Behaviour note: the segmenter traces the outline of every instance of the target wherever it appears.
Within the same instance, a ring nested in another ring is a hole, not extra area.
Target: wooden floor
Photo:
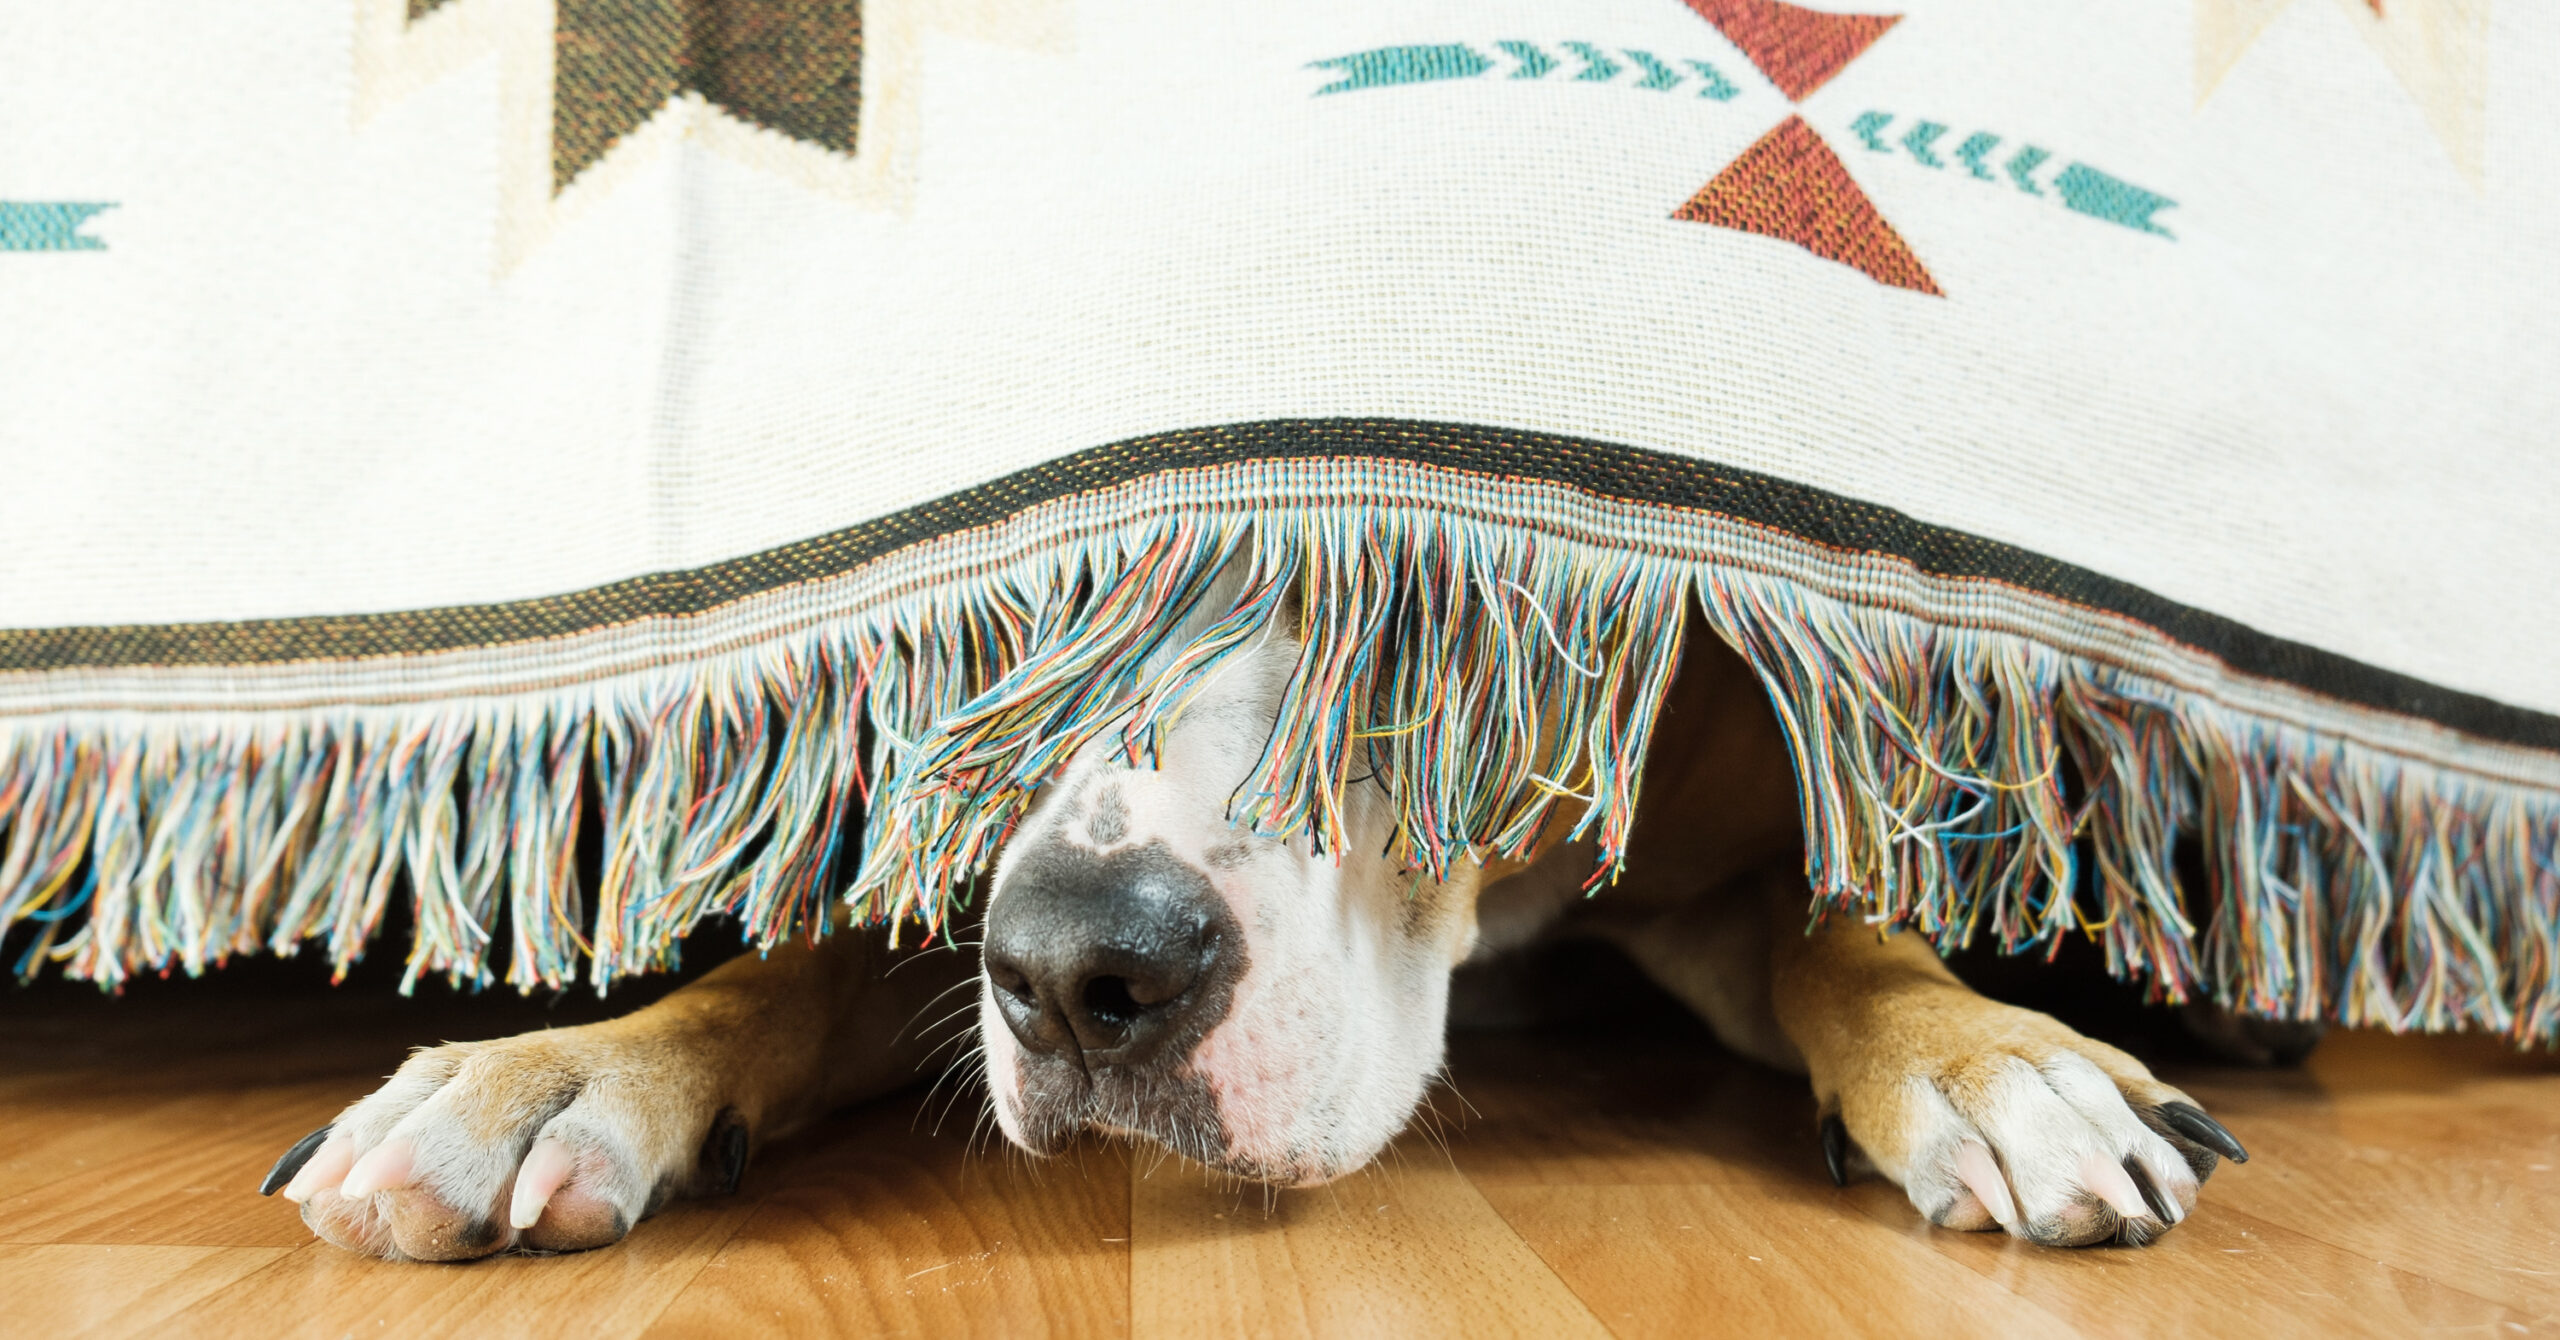
[[[255,994],[156,984],[117,1004],[55,988],[0,996],[0,1332],[17,1335],[1231,1334],[2122,1334],[2560,1334],[2560,1065],[2478,1042],[2334,1036],[2301,1072],[2172,1070],[2257,1156],[2214,1177],[2198,1216],[2149,1249],[2044,1250],[1926,1227],[1889,1185],[1826,1183],[1801,1084],[1724,1057],[1695,1035],[1661,1028],[1460,1036],[1454,1090],[1438,1097],[1447,1144],[1413,1135],[1373,1171],[1328,1188],[1270,1196],[1155,1157],[1097,1144],[1041,1166],[971,1141],[968,1101],[938,1135],[914,1092],[856,1111],[764,1153],[737,1198],[673,1207],[603,1252],[452,1266],[374,1264],[313,1241],[288,1205],[251,1189],[277,1153],[389,1071],[409,1043],[506,1032],[566,1017],[516,1000],[399,1002],[380,991]]]

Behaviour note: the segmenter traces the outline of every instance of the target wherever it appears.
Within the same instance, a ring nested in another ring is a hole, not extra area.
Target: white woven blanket
[[[2120,970],[2271,1013],[2560,1033],[2560,441],[2560,8],[2514,0],[1917,0],[1859,15],[1763,0],[1231,4],[1173,0],[273,0],[250,7],[92,1],[0,7],[0,917],[10,961],[102,979],[315,940],[350,962],[395,897],[414,901],[413,972],[531,985],[645,969],[709,915],[781,936],[840,891],[872,914],[939,918],[1061,748],[1169,701],[1139,665],[1161,612],[1236,554],[1307,597],[1306,706],[1280,725],[1287,766],[1241,819],[1318,835],[1357,739],[1426,779],[1490,733],[1518,745],[1407,823],[1418,865],[1518,849],[1569,792],[1613,847],[1685,602],[1755,659],[1796,739],[1818,896],[2020,948],[2092,933]],[[582,814],[604,822],[603,877],[582,883],[571,858]],[[2201,840],[2221,897],[2178,884],[2179,840]]]

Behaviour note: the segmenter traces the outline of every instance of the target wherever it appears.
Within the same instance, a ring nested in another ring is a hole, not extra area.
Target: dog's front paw
[[[1836,1110],[1824,1119],[1824,1147],[1839,1178],[1846,1136],[1936,1224],[1969,1231],[1996,1228],[2045,1245],[2143,1244],[2188,1217],[2219,1156],[2245,1162],[2245,1149],[2183,1093],[2155,1079],[2141,1063],[2113,1047],[2087,1039],[2048,1017],[1980,999],[1958,989],[1929,1000],[1905,1000],[1909,1008],[1875,1030],[1836,1092]]]
[[[748,1153],[746,1125],[721,1108],[675,1050],[607,1026],[548,1031],[488,1042],[446,1045],[417,1051],[385,1085],[283,1155],[262,1190],[282,1189],[317,1235],[343,1248],[386,1258],[443,1261],[472,1259],[514,1247],[545,1252],[578,1250],[612,1243],[671,1193],[734,1187]]]

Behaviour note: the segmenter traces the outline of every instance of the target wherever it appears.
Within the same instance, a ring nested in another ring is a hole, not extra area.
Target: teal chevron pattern
[[[2034,195],[2044,195],[2043,189],[2033,179],[2032,173],[2051,157],[2049,152],[2037,146],[2025,145],[2009,159],[2004,170],[2013,182],[2024,192]]]
[[[93,251],[106,249],[104,241],[81,231],[89,219],[116,206],[111,202],[30,202],[0,201],[0,251]]]
[[[1308,68],[1329,71],[1336,77],[1314,91],[1319,96],[1412,84],[1478,78],[1504,68],[1510,81],[1609,84],[1653,92],[1671,92],[1685,86],[1692,70],[1702,83],[1699,99],[1722,102],[1738,98],[1743,89],[1707,60],[1692,57],[1666,58],[1653,51],[1565,39],[1545,46],[1521,38],[1486,42],[1505,62],[1466,42],[1380,47],[1311,62]],[[2020,195],[2057,202],[2069,211],[2144,234],[2176,240],[2157,217],[2178,202],[2080,161],[2071,162],[2047,179],[2036,175],[2054,155],[2037,144],[2018,142],[2003,160],[1998,151],[2012,142],[1998,132],[1975,128],[1942,150],[1954,128],[1946,123],[1871,108],[1854,117],[1848,129],[1867,150],[1939,170],[1958,163],[1971,180],[1998,185],[2004,180]],[[103,245],[78,233],[79,223],[107,205],[0,205],[0,250],[93,249]]]
[[[1542,81],[1560,70],[1572,69],[1567,82],[1606,84],[1665,93],[1686,85],[1692,71],[1702,83],[1699,99],[1720,102],[1735,100],[1743,89],[1708,60],[1694,57],[1667,58],[1648,50],[1609,47],[1577,39],[1552,43],[1564,56],[1527,40],[1505,39],[1484,44],[1508,58],[1508,80]],[[1314,91],[1319,96],[1402,85],[1475,78],[1495,70],[1502,63],[1467,42],[1382,47],[1311,62],[1308,68],[1331,71],[1338,77]]]
[[[2129,228],[2165,237],[2175,237],[2152,218],[2159,210],[2175,206],[2175,201],[2075,161],[2058,173],[2051,183],[2067,208]]]
[[[1557,68],[1558,62],[1535,45],[1524,41],[1505,40],[1495,43],[1499,48],[1514,59],[1518,66],[1510,76],[1515,79],[1538,79]]]
[[[1560,44],[1582,59],[1585,68],[1574,78],[1583,82],[1606,82],[1614,79],[1625,68],[1604,54],[1600,48],[1587,42],[1567,41]]]
[[[1954,158],[1965,165],[1974,178],[1985,180],[1996,180],[1996,174],[1985,160],[1990,151],[2000,143],[2000,136],[1987,132],[1977,132],[1969,137],[1953,151]]]
[[[1977,181],[1998,182],[2003,175],[2021,194],[2056,200],[2071,211],[2140,232],[2174,240],[2176,235],[2158,222],[2156,216],[2178,202],[2081,162],[2071,162],[2044,184],[2033,174],[2053,156],[2034,144],[2023,144],[1995,171],[1991,153],[2005,141],[1999,134],[1980,129],[1967,135],[1951,153]],[[1910,159],[1931,169],[1943,168],[1947,161],[1935,148],[1951,127],[1915,117],[1897,138],[1888,137],[1898,118],[1894,113],[1871,109],[1853,118],[1849,129],[1871,151]]]
[[[1703,60],[1690,58],[1683,62],[1699,74],[1706,84],[1700,95],[1701,98],[1718,101],[1728,101],[1740,95],[1740,87],[1727,79],[1715,66]]]
[[[1385,47],[1312,62],[1309,68],[1333,69],[1342,77],[1316,90],[1318,96],[1389,86],[1474,77],[1493,68],[1493,61],[1463,44],[1442,44]]]
[[[1639,68],[1645,71],[1647,77],[1636,86],[1646,90],[1668,91],[1686,80],[1684,76],[1648,52],[1628,48],[1625,53]]]

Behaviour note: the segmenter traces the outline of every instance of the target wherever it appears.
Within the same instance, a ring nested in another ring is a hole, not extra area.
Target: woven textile
[[[1018,0],[274,0],[253,7],[18,3],[0,26],[0,949],[103,982],[307,946],[351,963],[397,898],[413,902],[410,974],[547,987],[658,967],[705,918],[737,918],[760,940],[813,932],[831,898],[937,931],[1052,769],[1106,732],[1142,761],[1197,679],[1282,616],[1308,651],[1238,820],[1329,844],[1343,785],[1382,766],[1398,779],[1401,854],[1421,869],[1526,849],[1564,813],[1600,839],[1602,894],[1638,796],[1646,734],[1693,610],[1758,668],[1796,752],[1813,895],[1937,935],[2032,950],[2091,935],[2115,971],[2270,1014],[2560,1035],[2560,450],[2560,8],[2487,0],[1915,0],[1852,14],[1764,0],[1252,5]],[[1212,631],[1179,647],[1164,632],[1215,589]]]

